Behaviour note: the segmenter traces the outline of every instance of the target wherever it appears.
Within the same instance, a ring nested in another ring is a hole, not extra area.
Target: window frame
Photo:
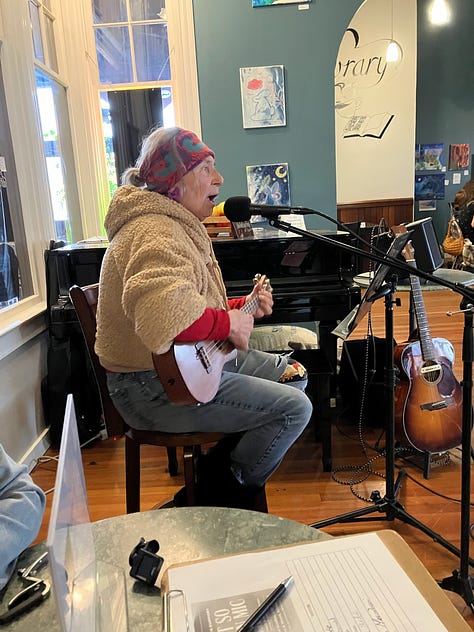
[[[25,237],[29,260],[33,294],[15,304],[0,311],[0,358],[4,357],[44,329],[44,313],[46,306],[46,293],[44,269],[44,249],[54,231],[49,191],[44,185],[46,172],[43,156],[42,139],[39,131],[35,99],[30,98],[36,91],[33,61],[34,57],[31,33],[23,29],[23,23],[29,23],[28,2],[2,3],[0,26],[0,56],[8,118],[14,154]]]
[[[43,142],[36,102],[31,95],[36,93],[35,65],[54,76],[54,72],[35,61],[31,31],[23,26],[29,23],[28,0],[0,2],[0,54],[10,130],[13,145],[26,241],[29,257],[33,294],[14,305],[0,311],[0,359],[46,330],[46,287],[44,263],[44,252],[55,233],[44,159]],[[67,4],[58,0],[50,0],[56,26],[56,50],[60,74],[56,80],[66,82],[70,120],[82,225],[84,238],[105,235],[103,220],[110,200],[100,106],[100,89],[92,24],[92,8],[90,0],[79,0]],[[176,124],[201,134],[192,0],[166,0],[170,55]]]
[[[171,72],[172,80],[152,83],[148,82],[115,86],[114,89],[128,89],[132,86],[136,88],[157,87],[161,84],[172,87],[175,121],[177,126],[193,130],[201,137],[201,125],[194,26],[193,0],[165,0],[167,21]],[[96,164],[101,167],[89,176],[95,180],[100,201],[99,212],[94,213],[90,204],[85,206],[83,217],[84,237],[89,237],[98,235],[105,236],[103,222],[110,199],[106,158],[102,127],[102,119],[100,101],[100,92],[107,89],[110,84],[100,84],[96,53],[92,4],[90,0],[82,0],[83,13],[81,18],[89,27],[87,31],[89,53],[94,63],[94,73],[95,83],[88,95],[89,104],[94,110],[95,131],[94,146],[96,153]],[[77,165],[81,168],[85,163],[81,158],[81,150],[79,146]],[[72,11],[77,11],[78,4],[74,3],[68,10],[69,18]],[[68,49],[71,53],[71,38],[69,38]],[[71,98],[71,107],[74,108],[75,99]],[[75,118],[71,112],[71,119],[73,126]]]

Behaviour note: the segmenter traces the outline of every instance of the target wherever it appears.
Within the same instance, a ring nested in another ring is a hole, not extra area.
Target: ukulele
[[[394,409],[395,425],[395,436],[400,443],[410,445],[419,451],[440,452],[453,448],[461,443],[462,435],[462,389],[452,370],[454,359],[454,349],[449,341],[441,338],[431,339],[427,319],[419,277],[410,274],[410,283],[415,314],[418,328],[419,340],[407,342],[396,346],[394,352],[395,362],[400,369],[399,374],[400,378],[395,389]],[[416,267],[413,245],[409,241],[402,253],[408,265]]]
[[[178,404],[186,404],[207,403],[215,397],[220,384],[223,365],[237,357],[237,350],[229,340],[216,341],[206,340],[201,342],[183,343],[173,343],[169,350],[162,354],[152,354],[153,363],[156,371],[170,400]],[[245,303],[240,310],[248,314],[254,314],[258,308],[258,296],[254,296],[251,300]],[[256,274],[253,280],[255,284],[262,281],[262,288],[268,291],[273,291],[269,281],[264,275]]]

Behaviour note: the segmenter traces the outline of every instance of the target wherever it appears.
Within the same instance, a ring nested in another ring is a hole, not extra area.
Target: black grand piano
[[[229,298],[245,295],[251,290],[253,276],[258,272],[269,276],[273,288],[274,308],[272,315],[259,323],[318,323],[321,347],[334,368],[336,360],[336,337],[330,332],[360,301],[360,288],[354,285],[352,280],[355,273],[353,255],[334,246],[304,237],[283,235],[272,228],[245,239],[217,238],[213,240],[214,249],[221,268]],[[48,313],[50,336],[50,348],[48,356],[48,373],[55,376],[55,384],[50,378],[47,389],[50,406],[48,420],[53,424],[62,424],[66,386],[74,391],[76,378],[66,372],[77,364],[58,357],[65,352],[65,343],[74,336],[80,336],[80,329],[69,296],[69,289],[73,284],[85,285],[98,282],[101,264],[107,244],[79,243],[46,251],[45,256],[48,291]],[[341,243],[352,244],[354,239],[347,232],[320,231],[326,236]],[[57,411],[51,409],[51,402],[58,402]],[[82,397],[89,403],[92,398]],[[72,349],[66,344],[66,352]]]

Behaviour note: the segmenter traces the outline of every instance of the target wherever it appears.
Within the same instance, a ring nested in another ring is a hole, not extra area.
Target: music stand
[[[376,489],[371,494],[372,506],[350,512],[310,524],[314,529],[338,523],[374,521],[383,519],[391,521],[397,518],[419,529],[435,541],[460,558],[460,571],[453,571],[452,576],[444,579],[439,582],[442,587],[460,594],[474,611],[474,580],[469,574],[469,565],[474,566],[474,561],[469,555],[470,529],[469,523],[470,507],[470,484],[471,433],[473,416],[472,396],[473,328],[474,294],[472,290],[461,284],[439,279],[428,273],[392,258],[392,252],[389,261],[378,253],[368,253],[356,247],[335,241],[325,236],[302,230],[273,217],[268,220],[270,225],[282,230],[327,243],[331,243],[334,247],[368,258],[381,264],[374,276],[370,296],[372,301],[385,296],[385,326],[386,352],[385,385],[389,404],[389,416],[386,433],[386,492],[384,498]],[[465,320],[463,344],[463,383],[462,467],[461,514],[461,550],[408,513],[397,499],[401,484],[406,474],[405,470],[400,470],[396,482],[394,478],[395,458],[394,415],[394,396],[395,380],[393,334],[393,295],[395,287],[395,277],[383,286],[390,269],[400,270],[437,283],[462,295],[461,309],[465,314]],[[365,300],[344,320],[346,329],[349,334],[368,311],[369,301]],[[374,512],[385,513],[385,517],[365,517]],[[396,247],[404,241],[398,239]]]
[[[338,325],[332,332],[334,334],[344,340],[347,338],[369,312],[374,301],[383,296],[389,291],[390,287],[384,284],[389,277],[393,270],[388,263],[380,263],[376,270],[360,304],[357,305]],[[395,236],[387,251],[387,257],[396,258],[402,253],[404,247],[410,239],[411,231],[404,233],[400,233]]]

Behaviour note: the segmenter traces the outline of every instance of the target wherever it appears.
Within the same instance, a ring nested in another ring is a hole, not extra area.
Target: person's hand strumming
[[[253,328],[254,320],[253,316],[237,309],[233,309],[228,312],[230,323],[230,330],[228,338],[235,348],[242,350],[248,350],[249,338]]]

